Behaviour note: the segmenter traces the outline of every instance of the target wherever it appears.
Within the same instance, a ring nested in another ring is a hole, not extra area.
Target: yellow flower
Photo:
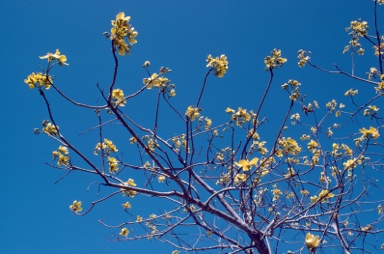
[[[142,221],[142,217],[139,215],[137,215],[137,219],[136,220],[137,222],[141,222]]]
[[[150,61],[145,61],[143,65],[143,67],[149,67],[150,65]]]
[[[292,155],[298,155],[301,151],[302,149],[300,148],[295,140],[289,137],[287,138],[284,137],[278,141],[279,146],[285,149],[282,149],[284,153],[288,153]]]
[[[130,209],[131,208],[131,204],[129,202],[125,202],[127,203],[122,204],[123,208],[126,209]]]
[[[227,108],[225,111],[228,113],[235,113],[235,110],[228,107]]]
[[[169,91],[169,95],[172,97],[176,96],[176,93],[174,89],[172,89]]]
[[[320,199],[323,204],[326,200],[327,199],[334,197],[334,196],[335,195],[327,190],[322,190],[319,195],[318,198],[319,201]]]
[[[309,233],[306,235],[305,242],[308,248],[312,250],[317,248],[320,243],[319,236],[314,236],[313,234]]]
[[[58,131],[56,131],[60,128],[59,127],[54,125],[50,123],[47,123],[43,129],[43,133],[44,132],[50,135],[56,136],[58,133]]]
[[[65,155],[59,155],[58,160],[58,166],[62,166],[63,165],[68,166],[69,162],[69,157]]]
[[[251,117],[251,116],[247,111],[247,110],[240,107],[238,107],[238,111],[234,113],[231,117],[232,122],[233,121],[236,121],[236,125],[239,126],[244,123],[250,121]],[[227,112],[229,113],[228,109],[230,108],[227,108]]]
[[[205,121],[206,121],[205,128],[208,129],[210,128],[212,124],[212,120],[207,117],[206,116]]]
[[[104,139],[105,144],[111,152],[117,152],[118,150],[114,144],[113,143],[113,142],[107,139]]]
[[[58,151],[59,151],[64,154],[68,154],[69,152],[68,153],[68,148],[63,146],[59,146]]]
[[[245,182],[247,178],[247,175],[245,174],[236,174],[235,178],[234,180],[235,184],[239,184],[241,182]]]
[[[136,184],[133,179],[130,178],[127,182],[128,186],[130,186],[135,187],[136,185]]]
[[[126,102],[126,100],[125,100],[123,91],[120,89],[114,89],[112,92],[112,96],[113,102],[115,106],[125,106]]]
[[[377,129],[371,126],[370,125],[370,129],[367,129],[363,127],[363,128],[359,130],[363,135],[363,137],[368,138],[370,137],[374,139],[378,138],[380,135]]]
[[[79,201],[74,200],[72,205],[69,206],[69,207],[73,212],[77,213],[81,211],[82,211],[82,206],[81,208],[82,203],[83,202]]]
[[[214,58],[209,54],[206,61],[208,63],[206,67],[210,67],[214,69],[214,75],[215,75],[221,78],[222,77],[224,76],[228,68],[228,62],[227,58],[224,54],[219,57]]]
[[[158,178],[158,182],[161,183],[163,183],[165,180],[165,176],[159,176]]]
[[[147,88],[150,89],[153,87],[151,86],[159,86],[158,74],[157,73],[153,73],[150,78],[144,78],[143,80],[143,84],[147,85]]]
[[[376,112],[380,111],[378,110],[380,109],[375,106],[375,105],[369,105],[368,108],[373,111]]]
[[[318,146],[317,142],[313,140],[312,140],[307,144],[309,145],[307,145],[309,150],[313,152]]]
[[[251,161],[245,160],[241,160],[238,162],[233,163],[238,167],[243,168],[244,171],[248,171],[253,167],[251,166],[256,166],[259,159],[257,157],[253,158]]]
[[[115,173],[118,169],[118,161],[113,157],[108,157],[109,168],[109,172],[111,173]]]
[[[122,236],[127,236],[129,234],[129,230],[126,228],[122,228],[120,233],[118,234]]]
[[[281,55],[281,50],[280,50],[275,49],[271,52],[272,56],[267,56],[264,60],[264,62],[266,66],[266,70],[273,69],[274,69],[280,66],[281,67],[287,60],[286,58],[282,58]]]
[[[300,67],[304,67],[307,61],[309,61],[310,57],[307,55],[306,54],[307,52],[305,50],[301,49],[298,51],[298,55],[299,54],[297,58],[299,58],[300,59],[298,63],[299,68]],[[308,52],[309,55],[312,52]]]
[[[47,76],[42,74],[43,73],[31,73],[24,81],[24,83],[28,84],[28,85],[31,89],[36,88],[34,87],[40,88],[44,87],[47,91],[49,89],[52,83],[52,77],[50,76],[49,75],[47,79]]]
[[[193,106],[189,106],[186,111],[185,114],[191,121],[194,121],[196,117],[199,117],[200,115],[200,109],[198,108],[194,108]]]
[[[289,178],[295,175],[295,170],[292,168],[288,168],[288,173],[284,175],[285,178]]]
[[[67,59],[65,55],[61,55],[60,51],[57,48],[55,54],[49,53],[47,53],[47,55],[38,57],[41,59],[47,59],[49,63],[50,62],[54,60],[57,60],[60,66],[66,65],[70,65],[67,63],[66,64]]]

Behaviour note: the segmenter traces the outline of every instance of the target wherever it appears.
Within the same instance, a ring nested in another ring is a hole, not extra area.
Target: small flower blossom
[[[48,123],[44,126],[43,131],[44,133],[54,136],[58,135],[58,129],[59,127],[54,125],[50,123]]]
[[[185,114],[191,121],[194,121],[196,117],[199,117],[200,115],[200,109],[198,108],[194,108],[193,106],[189,106],[186,111]]]
[[[228,61],[226,56],[224,55],[222,55],[219,57],[214,58],[210,55],[209,54],[206,61],[208,62],[207,67],[210,67],[214,69],[214,74],[219,77],[221,78],[225,75],[228,68]]]
[[[125,202],[127,203],[122,204],[123,208],[126,209],[130,209],[131,208],[131,204],[129,202]]]
[[[68,207],[74,212],[77,213],[81,211],[82,211],[82,206],[81,208],[82,202],[80,201],[75,200],[74,202],[73,200],[73,204]]]
[[[212,120],[207,117],[205,119],[206,123],[205,124],[205,128],[208,129],[210,128],[212,124]]]
[[[314,236],[313,234],[309,233],[306,235],[305,242],[306,244],[309,249],[312,250],[316,249],[318,247],[320,243],[319,236]]]
[[[161,183],[163,183],[165,180],[165,176],[159,176],[158,178],[158,182]]]
[[[256,166],[259,159],[257,157],[253,158],[251,161],[245,160],[241,160],[238,162],[233,163],[238,167],[243,168],[244,171],[248,171],[253,167],[251,166]]]
[[[143,67],[149,67],[150,65],[150,61],[145,61],[143,65]]]
[[[116,173],[114,172],[118,171],[118,160],[117,162],[116,158],[112,157],[108,157],[109,168],[109,172],[112,173]]]
[[[236,174],[235,178],[234,180],[235,184],[239,184],[241,182],[245,182],[247,178],[247,175],[245,174]]]
[[[122,228],[120,233],[118,234],[121,236],[126,236],[124,237],[128,236],[129,232],[130,231],[126,228]]]
[[[369,129],[367,129],[363,127],[363,128],[359,130],[361,134],[364,134],[362,135],[364,138],[368,138],[370,137],[374,139],[378,138],[380,135],[377,129],[371,126]]]
[[[68,58],[64,55],[61,55],[61,54],[59,50],[60,49],[56,49],[56,50],[55,54],[49,53],[47,53],[47,55],[38,57],[41,59],[47,59],[49,63],[53,61],[53,60],[57,60],[60,66],[67,65],[67,66],[70,64],[66,63],[67,59]]]
[[[305,50],[301,49],[298,52],[298,56],[299,60],[298,65],[300,67],[304,67],[307,62],[308,62],[310,58],[309,55],[312,52],[308,52],[308,55],[306,55],[307,52]]]
[[[112,95],[113,103],[115,106],[125,106],[126,102],[126,101],[124,97],[124,92],[120,89],[115,89],[112,91]]]

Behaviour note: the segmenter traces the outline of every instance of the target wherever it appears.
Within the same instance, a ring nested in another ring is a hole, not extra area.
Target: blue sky
[[[3,0],[0,9],[0,23],[2,34],[0,53],[2,61],[3,90],[0,95],[2,106],[1,114],[3,139],[0,146],[2,159],[2,183],[0,187],[1,214],[0,225],[0,253],[170,253],[173,249],[167,245],[145,240],[134,242],[114,242],[108,241],[113,231],[106,229],[96,221],[101,218],[117,218],[124,215],[120,207],[122,202],[113,200],[96,208],[93,212],[84,217],[75,217],[67,207],[75,198],[90,202],[95,196],[95,190],[85,191],[91,181],[86,175],[74,174],[55,184],[64,173],[47,166],[43,162],[50,162],[52,150],[57,149],[57,144],[43,135],[33,135],[33,129],[40,126],[43,119],[48,118],[43,102],[37,92],[29,89],[22,81],[32,72],[39,71],[39,64],[46,64],[37,58],[58,48],[67,56],[70,66],[54,70],[56,81],[64,92],[81,102],[96,103],[100,99],[95,84],[99,83],[106,88],[112,78],[113,62],[110,52],[110,42],[101,34],[110,29],[110,20],[122,11],[131,17],[131,22],[139,34],[130,56],[122,58],[117,87],[122,87],[127,94],[141,87],[145,72],[141,66],[145,60],[151,61],[152,72],[163,66],[169,67],[174,71],[168,76],[176,85],[175,105],[183,108],[195,103],[206,69],[205,60],[208,54],[217,55],[226,54],[229,61],[228,74],[222,79],[209,77],[208,86],[202,100],[205,115],[210,116],[215,124],[226,119],[223,110],[228,106],[234,108],[238,107],[255,108],[268,80],[268,74],[264,70],[263,59],[275,48],[281,49],[288,62],[283,68],[277,70],[273,95],[267,99],[265,112],[272,121],[285,111],[278,110],[289,105],[286,94],[281,91],[280,85],[290,79],[298,79],[302,84],[302,92],[312,100],[317,99],[323,103],[332,98],[338,97],[351,87],[359,85],[353,81],[342,77],[325,75],[309,68],[299,69],[297,65],[297,51],[302,48],[311,51],[314,62],[331,69],[334,63],[350,69],[349,55],[342,55],[342,50],[349,40],[344,28],[348,26],[350,21],[359,18],[372,22],[373,1],[368,0],[308,1],[304,0],[282,1],[153,1],[73,1],[43,0],[37,1]],[[95,124],[95,118],[90,110],[76,110],[51,92],[54,112],[62,122],[59,127],[67,128],[67,135],[73,137]],[[144,114],[139,111],[151,106],[154,95],[149,94],[134,105],[127,105],[138,121],[152,120],[153,113]],[[358,60],[357,67],[363,75],[372,64],[372,57],[368,54]],[[92,135],[74,141],[87,149],[93,146]],[[152,204],[144,201],[135,205],[141,207],[144,214]],[[163,127],[173,130],[170,124]]]

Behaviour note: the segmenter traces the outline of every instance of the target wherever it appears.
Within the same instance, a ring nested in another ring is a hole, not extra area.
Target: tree
[[[130,211],[133,201],[124,197],[121,208],[127,211],[127,219],[116,225],[100,219],[101,224],[114,230],[116,240],[136,240],[144,238],[153,238],[173,245],[176,252],[247,253],[278,253],[287,248],[299,253],[307,249],[310,253],[336,251],[347,253],[357,251],[371,253],[380,248],[379,240],[383,233],[382,197],[376,195],[383,187],[378,180],[382,172],[380,130],[383,124],[378,108],[384,87],[382,66],[384,43],[377,26],[377,9],[383,1],[374,1],[375,12],[373,29],[369,30],[367,21],[353,20],[347,30],[351,38],[343,53],[351,53],[352,71],[347,71],[336,65],[332,71],[318,66],[311,60],[311,52],[304,50],[298,52],[298,68],[311,67],[328,74],[336,74],[360,81],[362,89],[371,91],[370,98],[359,98],[358,90],[346,88],[345,100],[324,102],[314,97],[310,99],[301,94],[299,81],[290,79],[280,87],[287,95],[288,106],[273,138],[267,140],[260,134],[264,128],[270,128],[268,118],[274,109],[265,109],[265,99],[270,96],[275,77],[287,61],[280,49],[275,49],[264,59],[265,69],[269,75],[262,98],[254,110],[223,108],[223,114],[228,114],[228,121],[217,125],[208,117],[203,115],[204,106],[201,102],[205,90],[209,89],[208,78],[213,75],[223,79],[230,63],[225,55],[207,57],[207,69],[198,97],[192,100],[189,107],[181,109],[174,106],[172,99],[176,94],[176,87],[168,78],[171,69],[164,67],[154,73],[148,60],[142,65],[147,75],[143,80],[143,87],[129,95],[115,85],[119,72],[119,63],[136,42],[137,33],[124,13],[119,13],[112,22],[112,29],[104,35],[111,40],[111,52],[115,63],[112,81],[108,87],[96,86],[104,103],[90,105],[78,102],[67,96],[54,81],[53,68],[68,65],[66,56],[59,51],[39,57],[48,61],[48,65],[42,72],[30,74],[25,81],[30,88],[38,90],[46,106],[49,118],[43,121],[42,131],[60,144],[51,154],[58,164],[50,166],[65,170],[66,174],[80,172],[90,177],[91,185],[97,185],[101,196],[88,205],[76,200],[69,207],[79,217],[88,214],[96,205],[118,196],[127,196],[134,199],[161,199],[161,203],[155,207],[148,206],[152,214],[145,218]],[[94,156],[80,149],[60,126],[51,107],[50,87],[72,105],[93,110],[97,122],[85,132],[97,135],[93,147]],[[149,92],[157,92],[153,123],[149,125],[133,120],[126,106]],[[373,46],[375,58],[366,77],[354,75],[356,57],[365,53],[362,43]],[[109,138],[112,123],[120,126],[119,135],[131,146],[117,146],[117,141]],[[168,124],[159,115],[164,111],[174,114],[177,120],[171,126],[177,129],[177,135],[167,130]],[[365,88],[366,83],[374,88]]]

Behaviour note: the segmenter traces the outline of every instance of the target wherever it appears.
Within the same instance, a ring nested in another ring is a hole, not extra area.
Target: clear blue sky
[[[350,39],[344,31],[351,20],[359,18],[372,22],[373,1],[367,0],[308,1],[304,0],[280,1],[230,1],[226,0],[216,1],[127,1],[77,1],[41,0],[37,1],[3,0],[0,5],[0,23],[2,36],[0,51],[2,64],[1,121],[0,129],[3,136],[0,147],[2,162],[0,193],[0,253],[171,253],[172,247],[147,240],[136,242],[109,242],[112,231],[101,226],[96,220],[102,218],[120,218],[124,216],[119,199],[100,206],[85,217],[75,217],[67,207],[75,199],[82,199],[85,205],[95,197],[95,189],[85,192],[90,180],[86,175],[76,174],[54,184],[64,173],[47,166],[43,162],[50,162],[52,150],[57,149],[57,144],[43,135],[33,135],[33,129],[40,126],[42,120],[48,118],[43,102],[35,90],[31,90],[22,81],[32,72],[39,71],[39,64],[46,64],[37,58],[58,48],[67,56],[70,66],[54,70],[56,81],[63,90],[77,100],[95,104],[99,96],[95,85],[97,81],[105,88],[111,79],[113,64],[110,52],[110,42],[101,34],[110,29],[110,20],[122,11],[131,17],[131,22],[139,34],[130,56],[121,59],[121,69],[117,87],[125,87],[126,94],[140,87],[145,73],[141,66],[145,60],[151,60],[153,72],[161,66],[170,67],[173,71],[169,77],[176,85],[177,96],[174,102],[182,108],[195,103],[206,69],[205,60],[208,54],[216,55],[227,54],[229,62],[229,71],[223,79],[211,78],[202,102],[204,114],[210,116],[216,124],[222,119],[214,113],[221,112],[228,106],[233,107],[255,108],[268,79],[268,73],[264,72],[263,58],[274,48],[281,49],[288,62],[283,68],[276,71],[274,96],[267,99],[267,107],[278,115],[280,107],[288,106],[285,93],[281,91],[280,85],[290,79],[298,79],[302,84],[302,92],[324,103],[329,99],[340,96],[355,83],[351,80],[334,76],[326,76],[309,68],[297,69],[297,51],[302,48],[313,51],[313,61],[331,69],[334,62],[349,68],[349,56],[340,54]],[[55,113],[68,121],[59,125],[63,128],[73,127],[67,133],[75,135],[96,124],[91,111],[77,111],[53,95]],[[360,58],[358,64],[364,74],[371,65],[369,56]],[[143,215],[152,207],[150,201],[134,204],[141,208]],[[135,114],[145,122],[152,115]],[[89,139],[89,146],[84,146],[91,154],[94,142]]]

